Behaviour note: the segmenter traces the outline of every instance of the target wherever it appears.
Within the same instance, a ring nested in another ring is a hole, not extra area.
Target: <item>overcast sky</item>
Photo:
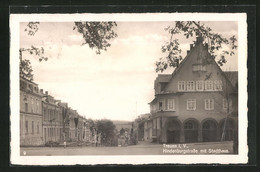
[[[56,98],[69,103],[70,107],[76,110],[82,115],[88,118],[99,119],[105,118],[116,120],[133,120],[137,115],[150,112],[148,103],[154,98],[154,81],[158,73],[155,72],[155,63],[162,55],[160,48],[165,42],[169,40],[169,34],[163,29],[174,23],[172,22],[117,22],[118,26],[114,29],[118,33],[118,37],[111,41],[111,47],[106,51],[102,51],[101,55],[98,55],[86,45],[81,46],[83,40],[81,35],[73,29],[74,23],[45,23],[41,22],[39,26],[39,31],[33,36],[28,36],[25,30],[27,23],[21,23],[20,28],[20,44],[21,48],[26,48],[32,45],[37,47],[42,46],[45,50],[45,55],[49,57],[48,61],[40,62],[34,57],[27,54],[23,54],[26,58],[30,59],[33,67],[34,78],[34,82],[38,83],[40,88],[47,92]],[[229,37],[233,35],[237,35],[237,22],[203,22],[212,28],[214,32],[218,32],[224,36]],[[236,55],[228,59],[228,63],[221,67],[225,70],[237,70],[237,57]],[[193,39],[186,40],[179,36],[181,47],[185,53]],[[166,73],[172,73],[173,69],[166,71]]]

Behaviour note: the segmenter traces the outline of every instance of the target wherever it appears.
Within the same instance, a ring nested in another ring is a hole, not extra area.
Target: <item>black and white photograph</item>
[[[11,42],[10,47],[10,69],[11,145],[11,163],[23,165],[128,164],[163,164],[218,163],[223,164],[246,163],[248,159],[247,136],[247,33],[246,14],[240,13],[176,13],[90,14],[11,14],[10,19]]]

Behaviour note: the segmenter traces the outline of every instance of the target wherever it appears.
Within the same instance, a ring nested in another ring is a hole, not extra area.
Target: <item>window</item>
[[[214,99],[205,99],[205,110],[214,110]]]
[[[28,121],[25,121],[25,131],[27,135],[28,133]]]
[[[163,106],[163,102],[159,102],[159,109],[160,111],[164,109],[161,107]]]
[[[200,80],[202,81],[196,81],[196,90],[199,91],[203,91],[204,89],[204,81]]]
[[[187,81],[187,91],[194,91],[195,89],[195,82],[193,81]]]
[[[28,103],[25,103],[25,112],[28,112]]]
[[[193,128],[193,123],[188,121],[188,122],[185,123],[184,128],[185,130],[189,129],[187,130],[192,130]]]
[[[32,134],[34,134],[34,121],[32,121]]]
[[[210,91],[214,90],[213,89],[213,81],[205,81],[205,90]]]
[[[48,117],[47,110],[48,109],[44,108],[44,121],[48,121]]]
[[[35,102],[36,100],[36,112],[37,114],[39,110],[38,109],[38,100],[36,98]]]
[[[173,99],[168,99],[168,110],[174,110],[175,108],[175,100]]]
[[[203,130],[209,130],[210,128],[210,124],[206,121],[203,125]]]
[[[153,119],[153,129],[156,129],[156,119]]]
[[[218,80],[214,81],[214,89],[218,91],[221,91],[222,89],[222,81],[221,80]]]
[[[27,86],[27,83],[23,81],[20,82],[20,87],[22,90],[26,90]]]
[[[178,81],[178,91],[185,91],[185,81]]]
[[[33,86],[30,84],[28,85],[30,90],[33,91]]]
[[[37,134],[39,134],[39,121],[37,124]]]
[[[227,99],[223,99],[223,109],[226,110],[227,110],[228,106]],[[229,111],[233,110],[232,109],[232,100],[229,100]]]
[[[32,114],[34,111],[33,107],[35,106],[33,106],[34,102],[33,97],[31,97],[31,110]]]
[[[196,110],[196,100],[194,99],[191,99],[187,100],[187,110]]]
[[[206,66],[201,64],[194,64],[193,66],[193,70],[194,72],[201,71],[206,71]]]

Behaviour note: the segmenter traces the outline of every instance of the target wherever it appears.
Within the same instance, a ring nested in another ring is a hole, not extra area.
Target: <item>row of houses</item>
[[[238,71],[222,71],[220,67],[210,55],[208,51],[208,45],[204,43],[202,38],[198,36],[195,45],[191,44],[186,56],[181,63],[177,66],[172,74],[159,74],[154,83],[154,91],[155,89],[154,99],[149,103],[150,107],[150,113],[142,115],[137,119],[138,123],[138,136],[139,140],[152,140],[163,143],[196,142],[205,142],[227,140],[234,140],[238,134]]]
[[[60,100],[57,100],[46,91],[44,93],[43,89],[39,89],[38,84],[30,81],[24,78],[20,77],[20,146],[35,145],[42,145],[50,141],[56,142],[73,141],[90,141],[91,135],[88,123],[86,119],[82,116],[75,110],[68,106],[68,103],[65,103]]]

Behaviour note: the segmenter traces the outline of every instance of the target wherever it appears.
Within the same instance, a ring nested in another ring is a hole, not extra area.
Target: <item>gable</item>
[[[179,67],[175,69],[170,80],[163,91],[163,92],[167,93],[174,92],[178,92],[178,81],[185,81],[183,82],[192,81],[220,81],[220,80],[225,83],[229,87],[231,87],[228,89],[233,89],[232,85],[216,62],[211,58],[209,53],[208,52],[208,47],[201,42],[197,42],[195,45],[190,51],[185,58],[181,63]],[[211,61],[212,62],[205,64],[205,60]]]

